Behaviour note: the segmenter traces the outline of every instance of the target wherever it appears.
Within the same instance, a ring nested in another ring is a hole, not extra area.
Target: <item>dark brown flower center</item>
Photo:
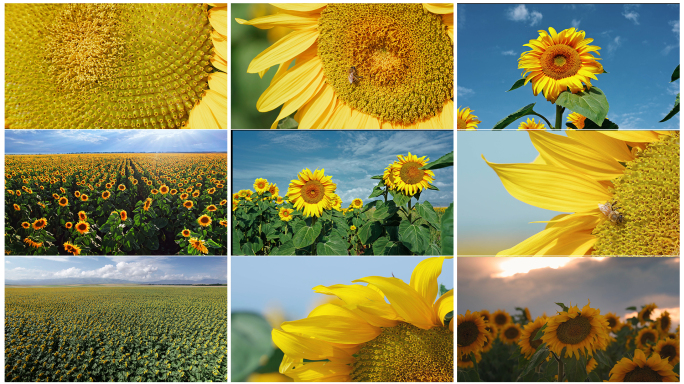
[[[515,327],[508,327],[504,332],[505,337],[510,340],[514,340],[518,338],[520,334],[519,330]]]
[[[312,204],[316,204],[323,199],[325,190],[324,186],[320,182],[316,180],[308,180],[305,184],[301,189],[301,195],[303,199],[306,203]]]
[[[425,171],[419,169],[422,165],[418,163],[414,162],[407,162],[401,166],[399,174],[402,181],[407,184],[412,185],[418,184],[423,179]]]
[[[560,341],[566,344],[571,344],[569,345],[577,344],[585,340],[590,335],[592,327],[589,319],[581,316],[577,317],[566,321],[560,324],[557,329],[557,336]]]
[[[645,366],[641,368],[637,366],[631,371],[626,374],[624,378],[624,382],[662,382],[662,377],[655,371],[649,367]]]
[[[497,325],[503,325],[507,323],[507,317],[503,314],[500,314],[496,315],[494,320]]]
[[[465,347],[469,346],[476,341],[478,336],[480,332],[475,322],[471,321],[466,321],[457,326],[457,342],[458,346]]]

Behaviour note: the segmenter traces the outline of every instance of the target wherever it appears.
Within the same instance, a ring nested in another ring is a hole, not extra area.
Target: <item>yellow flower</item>
[[[324,169],[319,170],[317,169],[313,173],[307,168],[298,174],[298,179],[290,182],[287,194],[288,200],[293,204],[295,209],[302,211],[305,217],[315,216],[319,218],[324,209],[330,205],[337,185],[331,181],[332,176],[324,176]]]
[[[634,351],[634,359],[624,357],[611,369],[609,381],[616,382],[632,382],[636,381],[649,382],[673,382],[678,381],[678,375],[673,372],[673,366],[668,363],[667,359],[662,359],[659,355],[653,354],[648,360],[642,350],[638,349]]]
[[[301,129],[320,128],[338,129],[342,128],[357,129],[370,128],[453,129],[453,4],[334,4],[274,4],[281,12],[251,20],[235,19],[239,23],[267,29],[277,26],[291,28],[292,32],[255,57],[246,72],[264,74],[271,66],[280,65],[270,85],[257,101],[257,109],[262,112],[270,111],[284,104],[272,128],[276,126],[279,120],[297,111],[294,117]],[[290,69],[291,62],[297,63]]]
[[[262,194],[267,191],[268,191],[269,185],[268,181],[265,179],[261,178],[257,178],[254,183],[253,185],[257,193],[261,195]]]
[[[227,7],[202,4],[13,4],[6,8],[6,21],[9,31],[6,37],[7,125],[11,128],[41,128],[57,126],[65,128],[227,128]],[[30,62],[36,71],[33,76],[26,76],[25,62]]]
[[[680,359],[680,346],[679,339],[664,339],[658,341],[653,350],[655,354],[658,354],[663,360],[667,359],[669,365],[675,366],[679,363]]]
[[[604,317],[600,313],[601,310],[590,308],[588,303],[580,312],[577,306],[571,307],[555,316],[549,318],[541,340],[546,343],[549,349],[557,355],[560,355],[563,349],[566,348],[566,357],[570,357],[576,355],[578,359],[581,353],[588,356],[592,356],[595,350],[605,349],[609,341],[608,328],[608,324]]]
[[[503,164],[487,163],[498,175],[507,191],[514,197],[530,205],[549,210],[574,213],[558,215],[547,222],[546,229],[513,247],[502,251],[497,255],[673,255],[679,253],[679,133],[646,131],[586,131],[566,130],[567,137],[542,131],[528,131],[532,142],[540,156],[531,164]]]
[[[279,216],[281,220],[286,222],[292,220],[292,218],[293,218],[291,214],[294,210],[295,209],[291,209],[282,207],[279,211]]]
[[[618,329],[621,323],[619,318],[616,314],[612,313],[606,313],[605,318],[607,322],[608,320],[608,327],[613,333],[617,333],[616,329]]]
[[[536,97],[542,91],[547,100],[554,103],[560,93],[569,88],[573,94],[584,90],[583,82],[589,89],[591,86],[590,79],[598,80],[594,74],[600,74],[604,72],[602,66],[592,54],[594,52],[598,53],[599,47],[589,45],[594,39],[585,39],[585,31],[576,31],[574,27],[557,33],[553,28],[549,28],[549,33],[543,30],[539,31],[539,37],[535,40],[531,40],[525,45],[532,49],[521,54],[517,68],[524,69],[522,76],[525,80],[525,85],[531,81],[533,88],[533,92]]]
[[[183,229],[182,232],[181,232],[184,237],[189,237],[191,235],[191,231],[187,229]]]
[[[90,227],[89,223],[83,221],[79,221],[76,225],[75,227],[78,232],[82,234],[88,233],[90,228]]]
[[[419,158],[409,152],[407,156],[397,155],[399,161],[392,164],[392,172],[393,182],[397,190],[409,196],[413,196],[417,193],[429,187],[429,183],[434,182],[434,173],[430,170],[422,170],[419,168],[429,163],[429,158],[425,160],[425,156]]]
[[[482,123],[477,118],[477,116],[473,115],[471,109],[467,108],[462,109],[458,108],[457,111],[457,130],[476,130],[479,123]]]
[[[356,226],[352,225],[351,224],[350,229],[351,231],[355,231],[357,228]]]
[[[491,316],[490,321],[499,329],[500,329],[507,324],[512,322],[512,319],[510,315],[507,311],[503,310],[498,310],[491,314]]]
[[[459,355],[468,354],[481,351],[486,341],[486,335],[485,322],[478,312],[471,313],[468,309],[465,315],[458,315],[457,320],[457,346]]]
[[[102,194],[102,198],[105,200],[107,200],[111,195],[112,194],[108,191],[104,191]]]
[[[528,360],[534,354],[536,350],[542,343],[541,339],[534,340],[537,336],[538,331],[546,324],[547,320],[547,316],[540,316],[533,322],[531,322],[524,326],[519,340],[517,343],[521,348],[521,352]]]
[[[31,227],[31,224],[27,222],[22,222],[22,224],[21,224],[24,229],[27,229]]]
[[[373,276],[355,280],[369,285],[339,285],[314,287],[314,291],[338,297],[341,302],[323,304],[314,309],[305,319],[281,323],[282,330],[274,329],[272,333],[273,341],[285,353],[279,371],[297,381],[383,381],[387,382],[422,381],[453,382],[453,320],[446,325],[444,318],[453,308],[453,289],[435,301],[438,291],[437,278],[440,274],[444,257],[422,260],[414,270],[409,285],[398,278]]]
[[[358,198],[356,198],[352,200],[351,206],[354,208],[359,209],[363,207],[363,203],[362,199]]]
[[[47,225],[47,221],[45,218],[41,218],[34,221],[33,225],[33,229],[38,230],[45,228]]]
[[[669,312],[667,311],[663,311],[659,317],[655,320],[656,326],[657,331],[662,334],[667,334],[672,323]]]
[[[521,122],[520,126],[519,126],[518,130],[526,130],[543,129],[547,129],[541,121],[537,123],[534,118],[528,118],[526,122]]]
[[[79,220],[82,221],[86,221],[87,219],[87,215],[84,211],[80,211],[78,212]]]
[[[573,124],[577,129],[583,129],[585,125],[585,123],[586,117],[578,113],[574,112],[573,112],[569,114],[567,118],[568,122]]]
[[[645,351],[654,345],[658,340],[658,333],[654,329],[646,328],[642,328],[638,333],[636,337],[635,344],[636,342],[636,347]]]
[[[654,320],[649,318],[652,313],[657,307],[656,303],[651,303],[646,305],[639,311],[638,316],[639,324],[643,325],[644,324],[649,320]]]
[[[13,206],[16,211],[20,211],[21,209],[21,208],[18,204],[14,204]]]
[[[586,373],[588,374],[592,372],[598,365],[598,363],[592,356],[587,362],[586,369]]]
[[[189,241],[190,245],[195,249],[201,252],[201,253],[208,254],[208,250],[206,246],[204,245],[206,241],[195,238],[190,238]]]
[[[209,216],[205,215],[201,215],[197,220],[198,224],[204,227],[206,227],[210,225],[212,221],[212,220]]]
[[[508,344],[516,344],[521,337],[522,333],[522,329],[521,329],[520,325],[513,323],[509,323],[502,327],[499,334],[501,339],[503,343]]]

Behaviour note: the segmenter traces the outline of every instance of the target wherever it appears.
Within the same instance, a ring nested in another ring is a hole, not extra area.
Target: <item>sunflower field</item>
[[[527,308],[515,308],[521,313],[511,315],[504,310],[472,312],[468,310],[464,315],[458,315],[457,325],[458,365],[457,376],[459,381],[596,381],[679,381],[679,326],[674,330],[669,312],[664,310],[657,319],[653,314],[657,306],[653,303],[642,306],[635,317],[627,318],[624,322],[614,313],[601,314],[600,308],[591,308],[591,302],[580,310],[577,306],[568,307],[561,303],[555,303],[562,308],[556,315],[548,317],[544,314],[534,319]],[[637,311],[637,307],[628,307],[626,311]]]
[[[125,382],[142,381],[225,381],[227,377],[227,291],[225,287],[116,287],[54,288],[7,288],[5,298],[5,381],[65,381],[70,382],[91,381],[100,382],[121,381]]]
[[[370,177],[379,181],[368,198],[383,197],[364,204],[361,198],[354,198],[347,208],[342,208],[342,200],[335,192],[337,185],[321,169],[311,172],[308,168],[299,173],[297,179],[291,181],[286,196],[282,197],[276,184],[258,177],[254,183],[255,192],[251,190],[241,190],[233,194],[232,255],[453,255],[453,202],[448,208],[436,210],[429,201],[420,202],[421,192],[426,189],[439,190],[430,182],[434,181],[434,173],[429,170],[453,166],[453,151],[430,164],[425,157],[419,158],[409,152],[408,156],[397,155],[399,160],[386,167],[384,174]]]
[[[5,254],[19,255],[94,254],[227,254],[227,194],[225,187],[227,181],[226,154],[222,153],[204,154],[109,154],[6,156],[5,171]]]

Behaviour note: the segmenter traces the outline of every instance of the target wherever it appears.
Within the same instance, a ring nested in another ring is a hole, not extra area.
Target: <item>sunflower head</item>
[[[609,343],[608,324],[604,317],[600,313],[601,310],[590,308],[588,303],[581,311],[575,306],[567,309],[548,319],[546,328],[541,340],[546,343],[550,350],[557,354],[561,353],[563,348],[566,348],[566,357],[577,356],[578,359],[580,354],[593,355],[593,351],[606,347]]]
[[[88,196],[86,194],[82,194],[80,198],[81,198],[81,200],[85,202],[86,201],[88,201]]]
[[[512,322],[512,319],[510,315],[507,311],[503,310],[498,310],[491,314],[490,321],[491,322],[499,329],[500,329],[507,324]]]
[[[175,189],[171,189],[169,193],[172,195],[176,195],[178,191]]]
[[[542,129],[546,129],[546,128],[542,122],[535,122],[535,118],[528,118],[527,121],[523,122],[519,125],[518,130],[529,130]]]
[[[421,170],[420,168],[428,163],[430,159],[425,159],[425,156],[419,158],[409,152],[407,156],[397,155],[399,160],[392,165],[393,184],[395,185],[397,190],[408,196],[413,196],[424,189],[428,188],[430,183],[434,181],[434,173],[429,170]]]
[[[74,193],[75,197],[80,198],[80,191],[75,191]]]
[[[359,209],[363,207],[363,200],[359,198],[356,198],[352,200],[351,206],[354,208]]]
[[[279,209],[279,216],[281,220],[286,222],[292,220],[293,218],[293,216],[291,215],[294,210],[295,209],[291,209],[283,207]]]
[[[192,195],[194,197],[198,197],[200,195],[200,191],[198,190],[197,190],[193,192]]]
[[[156,189],[153,189],[149,192],[151,192],[151,194],[155,195],[159,193],[160,192]]]
[[[644,324],[648,321],[654,320],[650,318],[652,313],[657,307],[658,306],[654,303],[650,303],[650,304],[645,305],[640,311],[638,315],[639,324],[643,325]]]
[[[187,199],[189,195],[186,193],[181,193],[183,194],[179,195],[179,197],[182,201],[183,200]]]
[[[355,231],[357,228],[356,226],[352,225],[351,224],[350,229],[351,231]]]
[[[656,325],[656,329],[660,332],[658,333],[666,334],[668,333],[671,326],[672,322],[670,315],[668,311],[663,311],[659,317],[655,320]]]
[[[194,238],[190,238],[189,240],[189,244],[195,249],[201,252],[201,253],[208,254],[208,250],[206,246],[204,245],[205,241],[200,239]]]
[[[47,225],[47,221],[45,218],[41,218],[36,220],[35,220],[33,224],[33,229],[38,230],[45,228]]]
[[[102,197],[105,201],[106,200],[111,196],[111,192],[107,191],[105,191],[102,193]]]
[[[667,360],[669,365],[675,366],[679,363],[680,359],[680,348],[679,339],[674,339],[666,338],[658,341],[654,348],[654,353],[659,355],[663,360]]]
[[[547,316],[540,316],[533,322],[528,323],[522,330],[520,338],[517,344],[521,347],[521,352],[528,359],[534,354],[536,350],[542,343],[542,339],[536,339],[538,335],[539,330],[546,324],[547,320]]]
[[[332,176],[325,176],[323,168],[312,173],[308,168],[298,174],[298,179],[291,181],[286,195],[289,201],[293,203],[295,209],[303,211],[305,217],[315,216],[319,218],[324,209],[330,205],[337,186],[331,180]]]
[[[127,217],[127,212],[125,210],[121,210],[119,213],[121,220],[123,221],[127,220],[128,216]]]
[[[505,325],[500,329],[499,338],[506,344],[516,344],[522,335],[522,330],[520,325],[513,323],[509,323]]]
[[[163,185],[159,188],[159,192],[162,194],[167,194],[169,191],[169,187],[165,185]]]
[[[120,191],[124,191],[126,190],[126,186],[124,184],[120,184],[118,187],[119,192]]]
[[[79,221],[75,226],[75,228],[79,233],[84,234],[88,233],[90,228],[90,224],[84,221]]]
[[[668,363],[667,359],[663,359],[657,354],[653,354],[648,360],[642,350],[636,348],[633,359],[623,358],[611,369],[609,381],[618,382],[634,382],[638,381],[645,382],[659,382],[668,381],[673,382],[678,381],[678,375],[673,372],[673,366]]]
[[[653,329],[644,327],[640,330],[637,335],[636,340],[636,347],[645,351],[649,350],[651,348],[655,345],[658,340],[659,336],[657,331]]]
[[[31,224],[27,222],[22,222],[22,224],[21,224],[24,229],[27,229],[31,227]]]
[[[206,210],[210,212],[213,212],[217,210],[217,207],[214,205],[210,205],[206,207]]]
[[[212,221],[212,219],[207,215],[201,215],[197,220],[198,224],[201,226],[206,227],[210,225]]]
[[[268,191],[269,185],[268,181],[265,179],[261,178],[257,178],[254,183],[253,185],[255,189],[258,194],[262,194],[267,191]]]
[[[21,209],[21,207],[17,204],[13,204],[13,208],[17,211],[20,211]]]
[[[468,108],[462,108],[464,109],[457,108],[457,130],[476,130],[478,124],[482,122],[478,120],[476,116],[472,114],[472,110]]]
[[[458,315],[457,322],[457,344],[459,355],[468,354],[481,351],[486,340],[486,336],[485,323],[479,312],[473,312],[467,311],[465,315]]]
[[[148,211],[151,206],[153,199],[149,198],[147,198],[143,205],[143,209],[146,211]]]
[[[190,200],[186,200],[183,204],[184,207],[188,209],[188,210],[192,208],[194,204],[193,201]]]
[[[78,214],[79,220],[82,221],[86,221],[87,219],[87,214],[83,211],[79,211]]]
[[[71,229],[73,227],[73,223],[71,222],[67,222],[66,221],[65,226],[67,229]]]
[[[577,129],[583,129],[585,125],[585,123],[586,117],[576,112],[573,112],[569,114],[567,118],[568,122],[573,124]]]

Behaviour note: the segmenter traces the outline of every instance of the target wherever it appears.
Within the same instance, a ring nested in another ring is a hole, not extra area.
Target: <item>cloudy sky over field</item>
[[[680,81],[670,82],[672,72],[679,63],[680,49],[679,4],[526,4],[458,4],[457,47],[458,61],[457,106],[471,108],[481,122],[477,129],[489,129],[501,119],[530,103],[537,103],[534,109],[552,122],[555,116],[555,107],[540,95],[535,97],[529,84],[506,94],[524,70],[518,69],[518,57],[530,48],[522,46],[539,36],[538,30],[547,30],[551,26],[558,32],[573,27],[586,32],[586,38],[594,39],[591,45],[600,47],[600,62],[608,73],[599,75],[591,82],[606,94],[610,107],[608,118],[619,125],[621,129],[679,129],[679,115],[664,123],[657,123],[671,110],[680,87]],[[508,128],[518,128],[519,121]]]
[[[133,283],[140,283],[169,280],[184,280],[190,284],[203,279],[215,279],[227,281],[227,257],[160,257],[144,256],[140,257],[128,256],[106,257],[79,256],[75,257],[65,256],[29,256],[17,257],[5,256],[5,280],[12,280],[53,279],[74,278],[98,278],[127,280]]]
[[[81,130],[5,130],[5,154],[42,154],[65,153],[130,152],[227,152],[227,132],[218,130]]]
[[[291,131],[274,130],[257,132],[253,131],[233,131],[232,148],[233,190],[249,189],[254,190],[253,184],[256,178],[264,178],[278,186],[281,197],[286,194],[290,181],[297,178],[297,174],[307,167],[313,172],[317,169],[325,169],[325,176],[332,175],[332,182],[337,184],[337,193],[341,198],[345,207],[355,198],[362,198],[366,204],[377,181],[369,178],[375,175],[382,175],[385,168],[397,159],[398,154],[405,156],[410,152],[419,157],[425,156],[433,161],[453,150],[453,133],[432,131]],[[420,201],[428,201],[434,206],[447,207],[453,200],[453,167],[434,170],[435,184],[441,191],[430,190],[422,193]]]
[[[528,307],[534,318],[543,314],[552,315],[561,308],[555,302],[576,305],[581,309],[591,299],[591,307],[600,309],[602,315],[611,312],[622,318],[635,316],[637,312],[624,309],[635,305],[639,310],[643,305],[654,303],[658,306],[655,317],[664,309],[670,313],[675,328],[680,322],[680,303],[679,291],[680,271],[679,258],[649,257],[629,258],[625,257],[605,258],[529,258],[459,257],[457,267],[458,280],[457,297],[457,314],[465,314],[466,310],[475,311],[486,309],[492,312],[502,308],[510,314],[520,314],[514,307]]]

